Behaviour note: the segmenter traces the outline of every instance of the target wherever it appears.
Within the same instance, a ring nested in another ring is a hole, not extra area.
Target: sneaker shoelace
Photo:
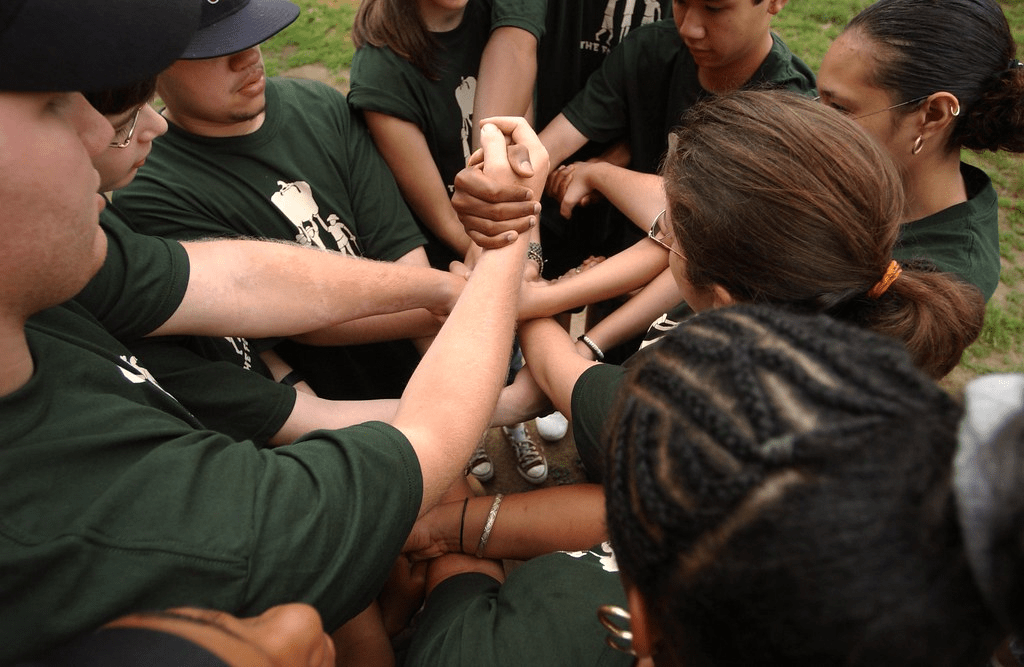
[[[529,440],[514,440],[517,458],[521,467],[527,470],[536,466],[544,464],[544,460],[537,448],[536,444]]]

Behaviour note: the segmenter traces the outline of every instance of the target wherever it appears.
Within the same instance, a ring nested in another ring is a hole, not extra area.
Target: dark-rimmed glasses
[[[654,242],[685,260],[685,256],[680,251],[676,250],[673,244],[673,238],[669,230],[665,229],[664,223],[665,209],[662,209],[657,215],[654,220],[648,233],[648,237]]]
[[[130,145],[139,116],[144,105],[140,105],[131,117],[127,124],[116,130],[113,140],[109,145],[110,147],[125,148]]]

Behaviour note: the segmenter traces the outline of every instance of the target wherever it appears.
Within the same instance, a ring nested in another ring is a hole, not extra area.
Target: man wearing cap
[[[203,0],[200,27],[180,59],[158,78],[158,91],[170,131],[154,143],[153,151],[132,184],[115,194],[114,200],[139,232],[181,240],[225,236],[281,239],[380,260],[428,266],[422,235],[403,200],[391,172],[378,153],[361,119],[351,114],[343,94],[317,81],[266,79],[259,44],[296,19],[300,8],[287,0]],[[422,338],[422,350],[439,325],[428,313],[407,313],[362,324],[355,339],[349,329],[299,341],[257,341],[256,346],[273,347],[297,372],[289,377],[305,379],[321,397],[333,399],[398,398],[420,356],[410,338]],[[199,378],[191,382],[165,344],[150,343],[138,352],[150,358],[157,378],[172,370],[181,397],[200,405],[208,388]],[[309,298],[302,292],[296,292],[295,299]]]
[[[132,610],[198,605],[248,616],[281,602],[302,600],[315,604],[329,630],[351,617],[375,596],[418,513],[436,503],[460,470],[486,424],[505,373],[526,249],[525,237],[508,251],[486,251],[405,392],[393,422],[311,433],[285,448],[263,450],[204,429],[120,342],[150,333],[259,336],[286,335],[351,319],[419,306],[446,311],[458,290],[454,277],[438,271],[362,260],[288,244],[241,240],[183,243],[98,226],[99,178],[89,159],[110,144],[114,129],[74,90],[116,88],[154,75],[180,54],[199,19],[195,0],[5,0],[0,5],[0,221],[2,285],[0,289],[0,664],[9,664]],[[486,135],[488,169],[509,171],[501,133],[489,126]],[[316,297],[301,301],[290,298],[303,281]],[[453,378],[447,368],[457,362],[474,371]],[[533,164],[546,164],[542,146],[531,145]],[[89,298],[75,297],[88,282]],[[73,54],[51,46],[74,45]]]

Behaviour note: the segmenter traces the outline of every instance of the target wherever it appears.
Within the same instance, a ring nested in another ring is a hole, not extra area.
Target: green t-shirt
[[[313,603],[331,629],[360,611],[380,590],[418,512],[423,485],[415,453],[402,434],[386,424],[372,423],[337,431],[315,431],[287,448],[265,449],[206,430],[150,376],[118,339],[134,339],[162,324],[180,304],[188,278],[187,257],[178,243],[110,230],[108,260],[99,274],[76,299],[32,316],[25,330],[36,368],[27,384],[0,401],[0,661],[4,665],[90,630],[127,612],[187,605],[216,608],[246,617],[274,605],[298,600]]]
[[[171,123],[167,134],[154,141],[153,151],[133,182],[113,196],[131,226],[144,233],[179,239],[237,236],[285,240],[392,262],[425,243],[389,169],[377,151],[360,117],[352,115],[342,93],[318,82],[269,78],[266,90],[266,117],[260,129],[248,135],[222,138],[194,136]],[[277,350],[323,398],[353,399],[399,397],[420,357],[409,340],[342,347],[322,348],[285,341]],[[193,377],[185,374],[186,363],[197,358],[184,349],[177,360],[166,346],[158,358],[150,351],[156,376],[173,373],[177,395],[192,405],[208,405],[207,414],[226,413],[231,415],[254,409],[244,394],[260,397],[262,401],[280,401],[281,393],[260,380],[246,386],[245,377],[234,374],[237,399],[232,407],[223,402],[232,395],[211,396],[204,375],[210,371],[197,365]],[[225,341],[211,362],[233,359]],[[193,341],[186,347],[206,349],[211,346]],[[261,435],[253,430],[240,434],[249,437]],[[258,394],[260,386],[269,394]]]
[[[903,261],[920,257],[928,259],[943,271],[954,273],[980,290],[986,300],[990,299],[999,282],[1000,264],[998,225],[998,197],[987,174],[979,169],[961,162],[961,170],[968,196],[968,201],[948,208],[930,216],[904,225],[893,254],[896,259]]]
[[[589,368],[577,379],[571,394],[571,405],[573,424],[573,436],[576,447],[590,481],[599,482],[603,480],[604,458],[605,449],[602,438],[605,424],[626,372],[626,367],[610,364],[598,364]]]
[[[631,169],[654,174],[667,149],[667,135],[679,124],[682,114],[708,93],[699,85],[696,63],[680,38],[673,20],[662,20],[631,31],[591,77],[584,88],[563,110],[566,118],[591,141],[609,141],[626,140],[631,150]],[[748,88],[768,86],[811,95],[815,94],[815,79],[810,69],[788,49],[779,37],[773,34],[773,46],[768,56],[744,87]]]
[[[432,34],[439,46],[435,55],[435,79],[428,78],[417,68],[389,48],[366,45],[357,50],[352,63],[348,101],[355,110],[381,113],[412,123],[422,132],[434,162],[450,197],[454,190],[454,177],[464,166],[471,153],[473,110],[480,59],[492,29],[504,26],[520,27],[539,37],[543,29],[543,8],[528,0],[509,2],[485,0],[470,0],[466,6],[461,23],[451,31]],[[421,229],[428,239],[427,251],[433,266],[446,269],[451,261],[462,259],[422,224]]]
[[[542,667],[586,666],[627,667],[633,664],[633,657],[606,646],[604,639],[608,633],[598,622],[597,610],[600,605],[609,604],[627,607],[614,554],[607,542],[586,551],[553,553],[532,559],[514,569],[503,584],[479,573],[458,575],[439,584],[432,592],[418,618],[416,631],[404,663],[408,667],[517,667],[523,665]]]
[[[268,79],[266,91],[266,117],[261,127],[251,134],[234,137],[200,137],[171,124],[166,135],[155,140],[151,154],[132,183],[115,193],[113,201],[124,213],[131,226],[144,233],[180,240],[224,236],[288,240],[379,260],[394,261],[424,243],[388,169],[361,120],[351,114],[342,94],[318,82],[287,79]]]
[[[672,0],[647,0],[633,3],[613,2],[606,0],[560,0],[548,2],[545,33],[538,46],[538,67],[535,106],[535,127],[544,128],[584,86],[590,75],[600,67],[605,58],[631,30],[672,15]],[[548,196],[542,196],[541,230],[547,262],[543,276],[553,280],[592,255],[610,255],[628,243],[623,237],[622,218],[610,215],[612,206],[604,199],[585,207],[576,207],[570,220],[560,217],[560,203]],[[609,147],[607,143],[589,142],[565,162],[585,161],[600,154]]]
[[[294,388],[274,382],[269,371],[249,341],[244,338],[220,338],[199,336],[143,337],[125,343],[168,392],[176,397],[205,427],[225,434],[236,439],[250,439],[260,446],[267,445],[270,437],[277,433],[290,415],[296,400]],[[101,225],[109,231],[128,228],[116,206],[109,204],[101,214]]]

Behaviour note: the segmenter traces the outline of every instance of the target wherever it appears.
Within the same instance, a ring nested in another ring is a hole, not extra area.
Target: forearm
[[[660,176],[656,174],[648,174],[630,170],[605,161],[593,161],[586,166],[591,172],[588,176],[590,185],[599,192],[617,209],[625,215],[637,226],[645,232],[649,230],[656,215],[668,206]]]
[[[383,399],[354,401],[329,400],[297,391],[295,404],[290,415],[279,431],[269,439],[272,445],[287,445],[308,432],[319,429],[338,429],[353,425],[370,421],[392,422],[397,410],[399,399]]]
[[[581,374],[596,363],[579,355],[570,336],[554,319],[542,318],[522,323],[519,332],[519,338],[523,353],[535,381],[551,400],[555,407],[571,420],[571,399],[573,389]]]
[[[422,308],[442,313],[456,300],[462,280],[446,272],[363,259],[282,242],[246,240],[216,240],[182,243],[189,255],[190,277],[184,298],[176,312],[151,335],[196,335],[260,337],[291,336],[365,317]]]
[[[597,484],[576,484],[538,489],[529,492],[504,495],[482,553],[485,558],[523,560],[559,550],[579,550],[588,548],[607,539],[603,490]],[[438,524],[446,550],[453,553],[476,554],[494,499],[493,495],[470,498],[466,505],[465,522],[461,521],[463,501],[447,503],[438,507]]]
[[[473,149],[479,148],[480,120],[496,116],[522,116],[533,122],[529,116],[537,70],[537,39],[529,32],[518,27],[504,26],[493,31],[481,56],[473,115],[477,122],[473,123],[472,135]]]
[[[435,315],[425,309],[416,309],[396,313],[362,318],[328,328],[294,336],[293,339],[309,345],[352,345],[366,343],[427,337],[435,335],[440,329],[441,323]]]
[[[647,331],[655,320],[680,302],[682,297],[670,271],[666,269],[637,294],[585,333],[602,351],[606,351],[634,337]]]
[[[417,453],[424,481],[423,509],[431,507],[461,470],[453,462],[464,461],[487,426],[506,373],[512,344],[518,289],[522,279],[528,238],[524,236],[506,248],[483,252],[458,302],[411,378],[402,397],[394,425],[406,434]],[[460,372],[452,373],[452,363],[458,359]]]
[[[570,309],[619,296],[644,286],[668,266],[667,252],[649,239],[642,239],[632,246],[568,280],[558,281],[542,286],[527,287],[521,292],[519,316],[521,320],[552,316]]]
[[[550,166],[553,168],[562,163],[590,140],[571,124],[563,114],[558,114],[539,134],[539,138],[549,153]]]

